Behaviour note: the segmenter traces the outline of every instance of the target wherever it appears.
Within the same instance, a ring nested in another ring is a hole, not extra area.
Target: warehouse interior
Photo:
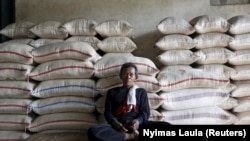
[[[250,0],[100,0],[1,0],[0,50],[0,122],[5,124],[0,124],[0,140],[41,141],[69,141],[88,140],[87,133],[88,128],[96,124],[105,123],[104,110],[105,97],[108,89],[123,85],[118,75],[121,64],[125,62],[135,62],[138,66],[139,77],[135,84],[147,90],[151,113],[149,120],[156,121],[165,121],[175,125],[203,125],[207,124],[216,125],[250,125],[250,105],[250,58]],[[56,30],[60,30],[61,35],[46,35],[35,31],[46,22],[55,24],[47,29],[51,31],[55,30],[55,25],[59,25]],[[72,27],[85,23],[85,28],[91,25],[94,30],[87,34],[82,34]],[[79,51],[90,54],[90,56],[64,54],[60,47],[66,49],[70,48]],[[31,24],[23,36],[15,36],[24,26],[19,26],[15,23],[26,23]],[[101,25],[108,31],[119,27],[122,33],[106,33]],[[72,69],[63,73],[59,67]],[[200,118],[206,110],[208,117]],[[54,50],[58,56],[49,56]],[[84,66],[84,70],[76,67],[71,66]],[[172,119],[178,115],[181,120]],[[175,25],[168,29],[169,24]],[[78,23],[72,23],[78,18]],[[89,37],[83,41],[82,37]],[[183,30],[178,30],[181,25]],[[15,122],[20,122],[16,126]]]
[[[156,56],[161,52],[157,50],[151,51],[155,43],[162,35],[156,30],[156,25],[163,19],[170,16],[183,18],[189,21],[190,20],[198,16],[205,15],[217,15],[227,19],[237,15],[249,14],[249,4],[232,5],[212,6],[211,5],[209,0],[204,1],[192,0],[181,0],[177,1],[171,0],[160,0],[156,1],[152,0],[137,1],[129,0],[107,0],[103,1],[89,0],[74,0],[70,1],[62,0],[59,3],[57,0],[45,1],[38,1],[36,0],[31,2],[26,0],[15,0],[10,0],[9,5],[16,10],[8,9],[10,15],[2,27],[3,28],[8,23],[15,21],[28,21],[38,23],[50,20],[54,20],[62,22],[76,18],[83,18],[92,19],[99,23],[100,22],[111,19],[119,19],[128,21],[132,25],[134,29],[132,33],[132,36],[139,49],[134,52],[140,56],[146,56],[154,60]],[[162,65],[157,62],[157,66]],[[243,0],[235,0],[240,2]],[[13,18],[14,13],[15,13],[15,17]]]

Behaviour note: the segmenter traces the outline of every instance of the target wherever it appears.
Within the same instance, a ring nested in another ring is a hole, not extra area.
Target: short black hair
[[[133,63],[129,62],[127,62],[123,64],[120,70],[119,76],[121,76],[124,69],[131,67],[133,67],[135,70],[135,75],[138,76],[138,70],[137,66]]]

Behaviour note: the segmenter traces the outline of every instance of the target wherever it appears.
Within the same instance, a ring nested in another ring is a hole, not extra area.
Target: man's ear
[[[137,73],[136,75],[136,79],[140,78],[139,77]]]

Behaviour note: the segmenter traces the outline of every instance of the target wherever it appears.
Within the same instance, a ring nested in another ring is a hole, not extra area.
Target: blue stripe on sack
[[[233,118],[230,116],[222,114],[210,113],[199,113],[197,114],[191,114],[185,115],[181,115],[166,117],[166,119],[171,121],[178,120],[192,119],[199,118],[215,118],[227,120]]]
[[[87,86],[83,85],[66,85],[64,86],[59,86],[51,87],[39,90],[35,90],[31,92],[31,95],[36,95],[42,92],[44,92],[55,89],[61,89],[71,87],[72,87],[87,88],[92,90],[98,93],[100,92],[92,87]]]
[[[45,108],[51,106],[62,104],[71,103],[76,103],[86,105],[95,107],[95,104],[87,103],[88,102],[74,101],[65,101],[61,102],[58,102],[45,105],[39,106],[33,106],[31,103],[30,107],[34,109],[40,109]]]

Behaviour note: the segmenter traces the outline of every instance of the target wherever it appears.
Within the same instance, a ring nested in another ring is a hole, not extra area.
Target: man
[[[121,68],[119,75],[123,82],[123,86],[110,89],[107,94],[105,105],[105,110],[104,114],[108,124],[102,124],[91,127],[88,131],[88,136],[91,141],[118,141],[137,140],[139,135],[138,129],[140,125],[147,121],[150,115],[149,103],[148,102],[147,92],[142,88],[137,87],[134,83],[138,76],[138,70],[135,64],[131,63],[124,63]]]

